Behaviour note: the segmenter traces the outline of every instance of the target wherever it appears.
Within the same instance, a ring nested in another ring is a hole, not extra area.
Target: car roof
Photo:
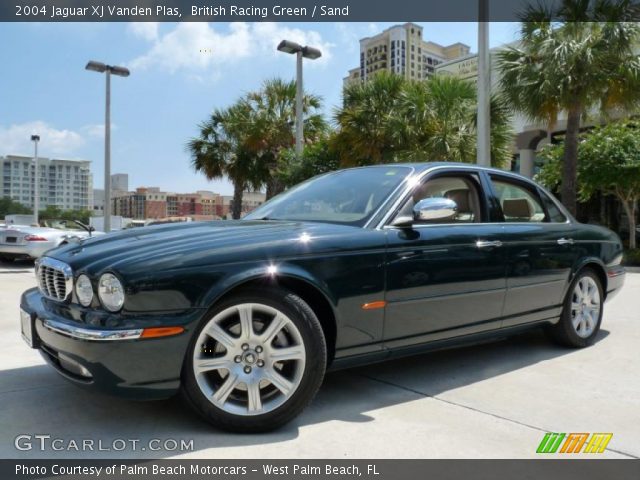
[[[489,171],[504,174],[508,174],[521,177],[519,174],[510,171],[497,168],[481,166],[473,163],[459,162],[433,161],[426,162],[410,162],[390,163],[362,166],[353,168],[378,168],[401,167],[413,168],[416,173],[420,173],[438,167],[468,168],[468,169]]]

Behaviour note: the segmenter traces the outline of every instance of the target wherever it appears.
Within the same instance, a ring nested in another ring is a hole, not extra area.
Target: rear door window
[[[491,176],[492,186],[498,198],[501,207],[505,222],[521,223],[526,222],[536,223],[541,222],[548,222],[549,220],[537,191],[522,183],[501,177]]]

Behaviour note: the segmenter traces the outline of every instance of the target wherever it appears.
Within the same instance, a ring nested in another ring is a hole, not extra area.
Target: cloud
[[[225,64],[270,56],[283,55],[276,51],[277,44],[285,38],[304,44],[312,45],[321,49],[324,56],[312,64],[325,64],[331,57],[332,43],[324,40],[318,32],[288,27],[278,23],[260,22],[250,24],[235,22],[230,24],[228,31],[221,31],[207,23],[193,22],[180,23],[172,30],[156,38],[148,52],[130,62],[131,67],[137,69],[147,69],[156,68],[173,73],[180,70],[204,72]]]
[[[77,132],[66,129],[58,129],[50,125],[43,121],[33,121],[21,124],[13,124],[7,127],[0,125],[0,147],[4,151],[0,151],[0,154],[20,154],[31,155],[33,151],[33,144],[30,139],[31,135],[36,134],[40,136],[39,149],[39,154],[46,156],[67,156],[72,154],[84,145],[85,141],[82,135]]]
[[[133,35],[141,38],[148,41],[154,41],[158,39],[159,35],[159,22],[133,22],[128,24],[127,29]]]
[[[359,41],[361,37],[356,29],[353,24],[342,22],[338,22],[334,24],[334,26],[337,32],[337,37],[341,42],[341,47],[345,52],[353,53],[359,50]]]
[[[83,126],[81,130],[88,136],[93,138],[100,139],[104,139],[105,124],[91,124]],[[113,131],[117,129],[117,125],[112,122],[111,125],[111,130]]]

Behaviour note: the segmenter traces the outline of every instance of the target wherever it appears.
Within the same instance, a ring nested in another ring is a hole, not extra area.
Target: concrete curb
[[[632,266],[624,266],[625,270],[629,273],[640,273],[640,267]]]

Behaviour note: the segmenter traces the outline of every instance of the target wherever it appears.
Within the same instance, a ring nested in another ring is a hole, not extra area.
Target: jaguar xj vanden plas
[[[22,336],[63,376],[80,386],[137,399],[165,398],[178,393],[204,418],[220,428],[237,431],[263,431],[279,427],[296,416],[313,399],[328,369],[345,368],[542,326],[554,340],[570,347],[584,347],[594,342],[600,328],[604,302],[623,286],[622,245],[618,236],[605,228],[578,223],[553,196],[530,180],[507,172],[462,164],[426,163],[374,166],[337,171],[307,181],[270,200],[241,220],[153,226],[97,237],[51,250],[36,263],[37,287],[24,292],[21,301]]]

